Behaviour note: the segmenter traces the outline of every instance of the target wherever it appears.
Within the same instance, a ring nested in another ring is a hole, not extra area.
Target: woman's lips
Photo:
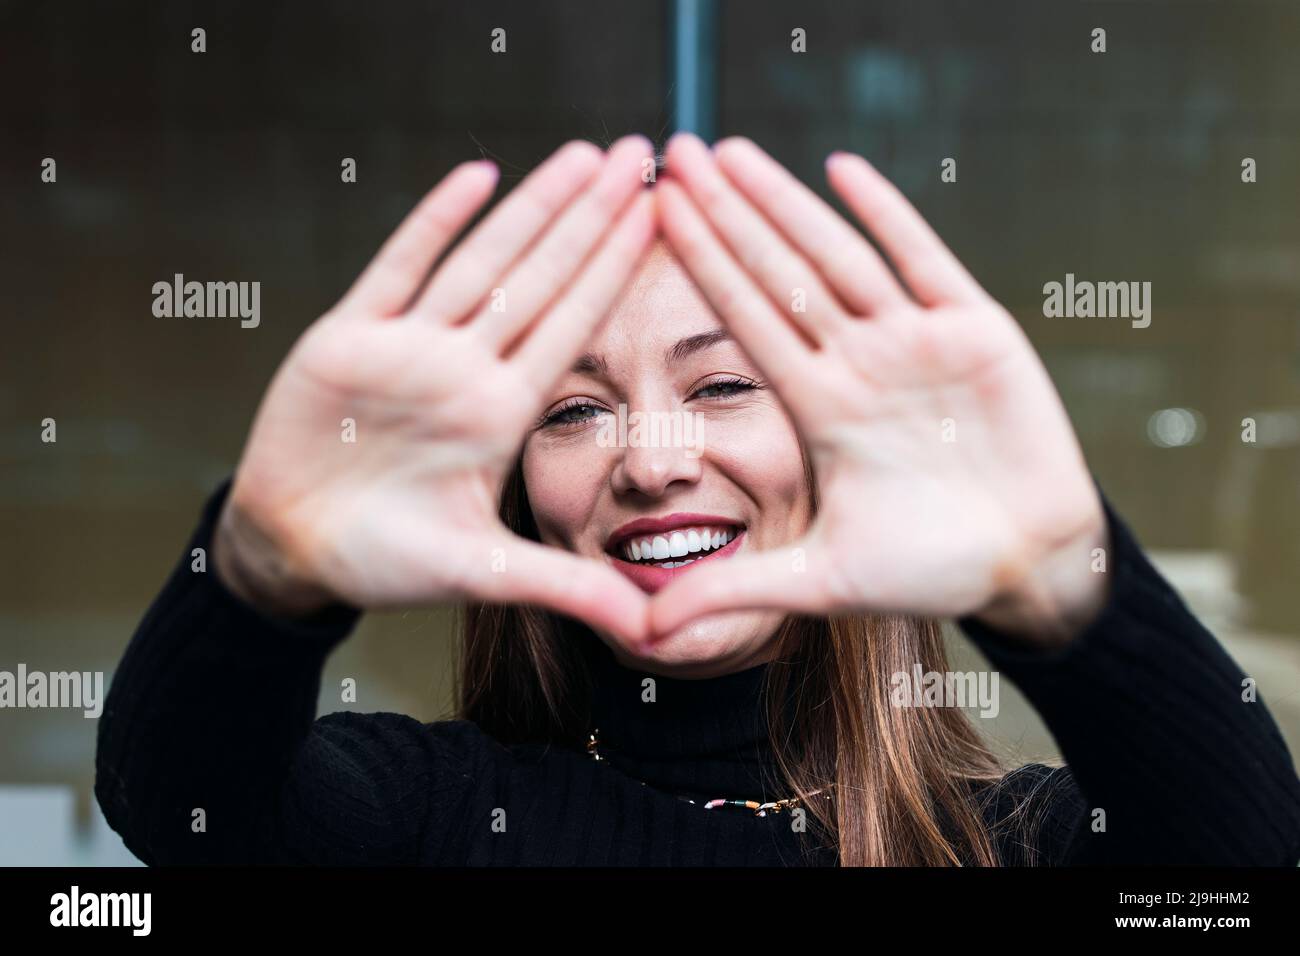
[[[689,572],[700,564],[716,560],[724,560],[734,555],[744,539],[746,532],[743,528],[736,531],[731,541],[716,550],[695,558],[689,563],[672,568],[657,567],[653,565],[632,562],[609,554],[609,558],[616,570],[623,574],[646,593],[653,594],[666,585],[676,577]]]

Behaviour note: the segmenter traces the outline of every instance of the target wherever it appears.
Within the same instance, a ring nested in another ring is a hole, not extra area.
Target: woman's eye
[[[597,406],[587,403],[580,402],[559,407],[546,415],[541,422],[543,426],[580,424],[597,416],[603,410]]]
[[[590,421],[606,413],[607,409],[587,401],[575,400],[560,406],[543,416],[538,423],[538,427],[560,427],[580,425]],[[762,384],[746,379],[735,377],[707,383],[691,394],[691,399],[719,400],[744,392],[761,388]]]
[[[757,383],[744,379],[734,378],[709,383],[697,390],[692,397],[703,398],[723,398],[746,391],[752,390],[760,387]]]

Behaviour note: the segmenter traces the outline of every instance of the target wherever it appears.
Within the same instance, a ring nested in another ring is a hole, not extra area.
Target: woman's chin
[[[750,668],[768,660],[773,650],[773,639],[783,617],[779,612],[738,611],[704,617],[691,622],[635,652],[620,646],[608,636],[601,635],[628,667],[686,678],[709,678]]]

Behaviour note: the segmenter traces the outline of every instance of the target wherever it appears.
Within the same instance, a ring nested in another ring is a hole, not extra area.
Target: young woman
[[[1096,488],[1051,382],[1015,321],[981,289],[897,191],[860,157],[835,153],[826,164],[830,184],[892,262],[750,141],[674,138],[656,188],[644,188],[652,146],[635,136],[601,151],[577,142],[557,151],[459,243],[454,240],[496,188],[495,168],[481,161],[456,168],[409,216],[337,307],[308,329],[278,372],[262,404],[235,477],[215,492],[183,558],[127,648],[101,721],[95,791],[109,821],[143,861],[483,864],[987,864],[1132,862],[1294,865],[1300,857],[1300,783],[1282,737],[1248,680],[1163,581]],[[458,716],[428,725],[398,714],[314,713],[323,662],[366,608],[466,602]],[[951,701],[905,693],[914,675],[947,673],[938,624],[951,617],[1041,713],[1070,766],[1003,769]],[[637,412],[693,425],[692,442],[632,440],[614,424]],[[216,573],[191,572],[191,549],[210,549]]]

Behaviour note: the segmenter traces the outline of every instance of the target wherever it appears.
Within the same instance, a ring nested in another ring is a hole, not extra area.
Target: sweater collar
[[[719,677],[696,680],[666,677],[622,666],[603,642],[593,639],[589,656],[593,680],[592,725],[598,732],[600,754],[614,768],[653,787],[698,800],[714,798],[772,800],[789,796],[780,777],[770,742],[762,691],[770,664],[762,664]]]

